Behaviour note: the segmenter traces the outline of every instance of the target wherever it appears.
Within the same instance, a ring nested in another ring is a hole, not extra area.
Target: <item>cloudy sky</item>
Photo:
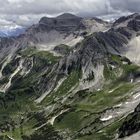
[[[55,16],[65,12],[68,12],[73,13],[80,16],[87,16],[91,17],[96,16],[103,18],[107,20],[111,20],[118,17],[123,15],[127,15],[136,12],[140,12],[140,7],[139,9],[140,4],[140,0],[0,0],[0,28],[9,28],[17,27],[21,26],[26,27],[37,22],[42,16]]]

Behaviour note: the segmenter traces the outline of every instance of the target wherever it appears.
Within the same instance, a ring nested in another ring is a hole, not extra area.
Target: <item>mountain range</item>
[[[16,37],[24,33],[26,29],[23,27],[17,27],[13,28],[9,27],[11,28],[1,29],[0,30],[0,37]]]
[[[130,140],[132,139],[139,140],[140,138],[140,78],[140,14],[136,13],[128,16],[119,18],[113,23],[107,22],[97,18],[82,18],[69,13],[65,13],[54,18],[42,17],[38,23],[26,29],[22,34],[15,36],[8,36],[0,37],[0,139],[3,140]]]

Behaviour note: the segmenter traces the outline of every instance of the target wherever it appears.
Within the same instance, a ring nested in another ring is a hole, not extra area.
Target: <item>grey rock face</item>
[[[140,29],[140,20],[132,20],[128,23],[128,27],[133,30],[135,31],[139,31]]]
[[[139,131],[140,129],[140,124],[139,120],[140,114],[140,105],[138,105],[133,113],[129,114],[125,121],[124,122],[119,130],[119,136],[120,138],[124,137],[129,136]]]
[[[55,52],[61,55],[68,55],[69,54],[71,50],[69,46],[62,44],[57,46],[54,48],[54,50]]]
[[[55,18],[51,18],[43,17],[39,22],[39,26],[40,30],[43,29],[47,30],[45,31],[55,30],[63,32],[71,32],[75,31],[80,27],[82,30],[82,26],[84,29],[84,25],[82,25],[81,21],[82,19],[82,18],[69,14],[64,14],[62,15],[61,15]]]
[[[135,19],[139,19],[139,13],[135,13],[129,16],[125,16],[121,17],[113,23],[113,26],[117,26],[117,25],[125,22],[129,20],[131,20],[135,18]]]
[[[135,14],[130,16],[121,18],[116,21],[113,26],[113,28],[108,31],[95,33],[87,37],[80,43],[76,45],[74,49],[71,53],[67,55],[64,61],[62,60],[65,64],[64,64],[67,70],[69,66],[70,65],[74,65],[77,67],[78,65],[85,66],[88,61],[92,62],[92,63],[104,60],[105,57],[108,53],[119,54],[124,50],[123,46],[127,44],[129,40],[134,35],[139,31],[140,22],[139,21],[139,14]],[[78,28],[79,31],[84,29],[85,27],[83,23],[80,21],[84,20],[80,17],[75,16],[71,14],[66,13],[55,18],[51,18],[43,17],[39,22],[37,25],[34,25],[27,30],[25,35],[23,35],[15,39],[16,41],[15,45],[20,47],[24,47],[28,46],[31,42],[40,43],[44,40],[46,40],[49,35],[49,31],[54,30],[60,32],[61,35],[62,31],[64,33],[69,34],[70,32],[75,34],[75,32]],[[126,26],[123,26],[115,28],[117,26],[122,23],[126,21],[126,20],[130,20]],[[55,51],[63,51],[62,53],[65,51],[62,47],[61,50],[57,47]],[[95,19],[97,22],[102,23],[103,21],[96,18]],[[44,34],[44,33],[48,34],[45,39]],[[10,42],[11,41],[6,41],[6,43]],[[5,44],[5,46],[7,45],[3,42],[2,44]]]
[[[0,49],[4,48],[2,47],[7,47],[13,44],[15,40],[15,38],[13,38],[1,37],[0,40]]]

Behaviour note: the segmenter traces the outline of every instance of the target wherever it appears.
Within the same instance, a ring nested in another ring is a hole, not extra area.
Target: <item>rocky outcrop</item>
[[[129,136],[136,133],[136,132],[140,131],[140,104],[135,108],[134,112],[128,115],[122,125],[119,129],[119,138],[120,138],[124,137]]]

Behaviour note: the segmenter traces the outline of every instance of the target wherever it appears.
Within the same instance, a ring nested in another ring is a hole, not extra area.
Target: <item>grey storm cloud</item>
[[[110,0],[110,3],[113,8],[117,10],[125,11],[134,12],[132,13],[136,12],[140,12],[140,0]]]
[[[139,9],[140,1],[140,0],[0,0],[0,25],[3,26],[3,25],[7,26],[10,24],[14,26],[15,25],[24,26],[28,26],[32,24],[37,22],[42,16],[55,16],[65,12],[69,12],[80,16],[88,16],[90,17],[95,16],[102,17],[106,19],[116,18],[122,15],[126,15],[130,13],[136,12],[140,12],[140,7]]]

